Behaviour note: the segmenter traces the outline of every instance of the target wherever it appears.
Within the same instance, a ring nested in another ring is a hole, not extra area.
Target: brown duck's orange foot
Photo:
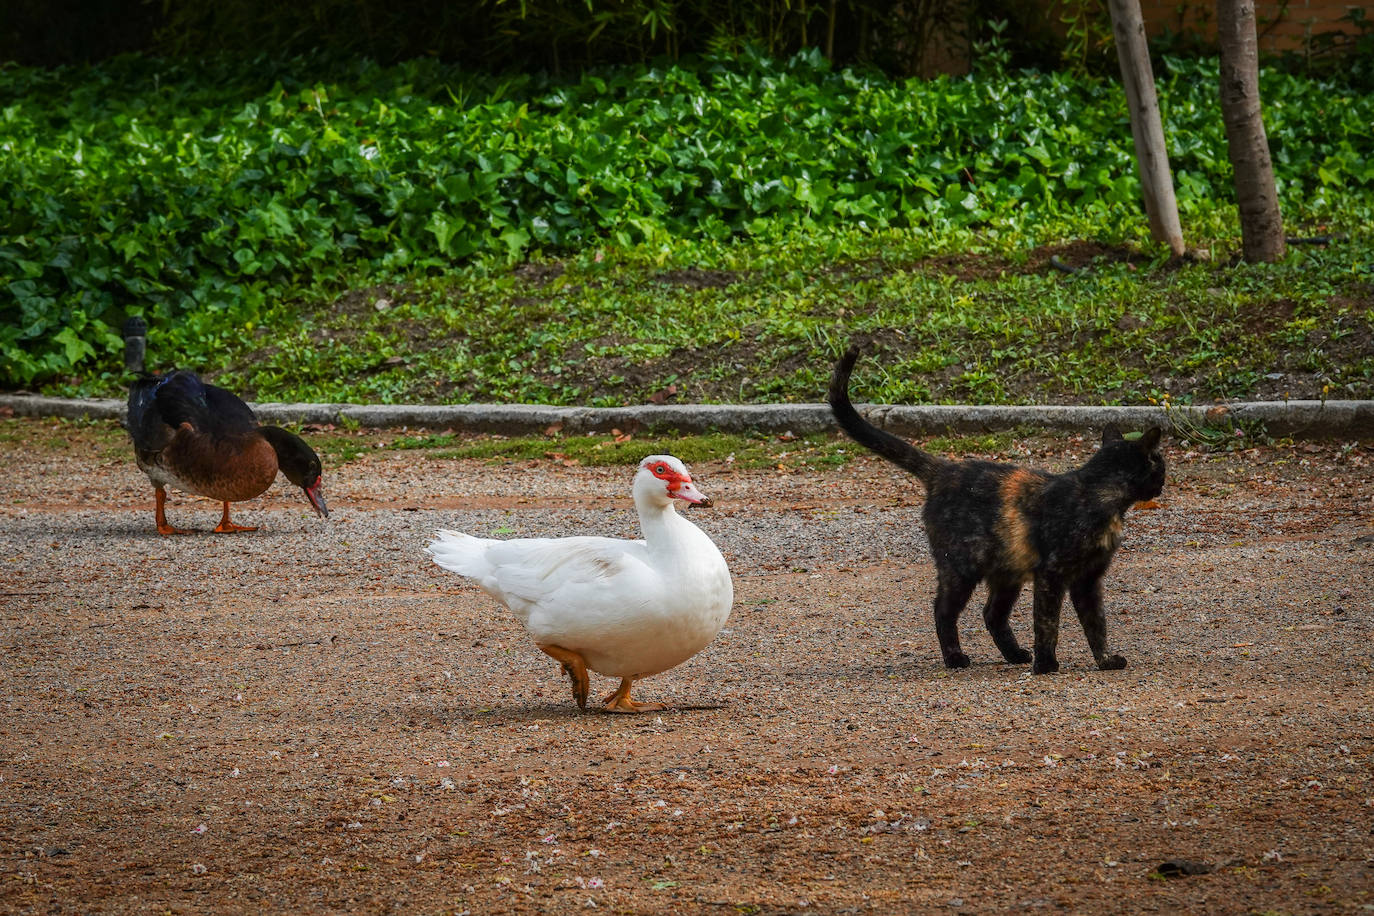
[[[538,648],[562,664],[562,668],[571,680],[574,698],[580,709],[585,709],[589,688],[589,681],[585,661],[579,653],[558,646],[548,645],[539,645]]]
[[[156,529],[160,535],[191,534],[192,530],[179,528],[171,525],[166,519],[165,510],[166,493],[164,489],[157,487],[155,491],[155,515]]]
[[[609,712],[620,713],[637,713],[663,710],[668,708],[664,703],[640,703],[630,699],[630,693],[633,683],[633,678],[623,678],[619,688],[606,696],[603,701],[603,709]]]
[[[231,522],[229,516],[229,502],[223,502],[223,512],[221,520],[217,527],[212,530],[216,533],[229,533],[258,530],[257,526],[241,526]]]
[[[250,531],[254,531],[258,530],[258,526],[242,526],[229,522],[221,522],[217,527],[212,530],[216,533],[229,533]]]

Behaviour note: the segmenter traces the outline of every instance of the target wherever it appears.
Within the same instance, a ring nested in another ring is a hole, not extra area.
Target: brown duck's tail
[[[895,436],[874,426],[862,417],[851,402],[848,393],[849,381],[861,348],[854,344],[847,350],[834,367],[828,398],[829,404],[839,426],[853,439],[870,450],[916,476],[928,487],[937,468],[943,463],[942,459],[931,455]]]

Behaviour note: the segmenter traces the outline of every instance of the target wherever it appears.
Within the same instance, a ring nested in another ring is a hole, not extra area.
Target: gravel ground
[[[636,695],[675,707],[639,717],[577,712],[562,674],[489,597],[428,562],[421,549],[437,526],[500,534],[636,533],[625,468],[565,468],[553,460],[500,466],[379,450],[325,474],[333,519],[320,522],[283,483],[234,514],[259,533],[162,538],[153,532],[151,489],[110,431],[8,419],[0,453],[10,471],[0,483],[0,910],[7,913],[501,913],[607,911],[619,913],[980,912],[997,911],[1299,913],[1374,909],[1374,713],[1369,706],[1374,615],[1374,443],[1266,448],[1222,456],[1171,452],[1171,478],[1158,510],[1133,513],[1107,587],[1111,638],[1131,664],[1122,672],[1096,672],[1072,613],[1067,614],[1057,677],[1001,664],[974,606],[964,622],[972,669],[944,671],[929,618],[934,576],[919,518],[921,489],[874,458],[831,471],[739,470],[717,461],[692,469],[718,508],[690,513],[721,545],[736,577],[736,606],[724,632],[696,659],[641,684]],[[1086,456],[1090,446],[1064,438],[1016,444],[1038,465],[1061,469]],[[215,503],[173,495],[171,521],[208,531],[219,518]],[[1165,878],[1161,864],[1198,862],[1208,873]],[[1028,643],[1028,597],[1013,620]]]

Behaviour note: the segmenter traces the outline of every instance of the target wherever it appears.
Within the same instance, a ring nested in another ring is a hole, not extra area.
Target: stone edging
[[[353,425],[369,428],[424,428],[511,435],[543,433],[553,427],[566,434],[675,430],[688,434],[712,431],[807,434],[836,428],[825,404],[729,405],[647,405],[611,408],[559,407],[520,404],[392,405],[265,403],[252,406],[263,423]],[[859,408],[876,425],[898,434],[981,433],[1021,428],[1090,432],[1115,423],[1122,431],[1172,423],[1161,407],[921,405],[864,405]],[[1232,421],[1262,423],[1270,435],[1314,439],[1374,439],[1374,401],[1333,401],[1240,402],[1222,405],[1171,408],[1178,421],[1202,424],[1229,416]],[[114,419],[122,421],[127,410],[123,399],[68,399],[29,395],[0,394],[0,408],[10,408],[17,416]]]

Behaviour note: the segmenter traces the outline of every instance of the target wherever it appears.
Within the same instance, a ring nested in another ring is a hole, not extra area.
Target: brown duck
[[[193,371],[175,370],[163,375],[145,375],[131,385],[128,408],[128,426],[138,466],[147,474],[155,489],[157,531],[162,534],[190,533],[169,524],[165,514],[166,486],[222,501],[223,514],[215,533],[257,530],[253,527],[236,525],[230,521],[230,503],[256,498],[270,487],[279,471],[293,484],[300,487],[319,515],[328,517],[328,510],[320,490],[322,467],[316,452],[298,436],[277,427],[261,426],[247,404],[227,390],[203,383]]]

